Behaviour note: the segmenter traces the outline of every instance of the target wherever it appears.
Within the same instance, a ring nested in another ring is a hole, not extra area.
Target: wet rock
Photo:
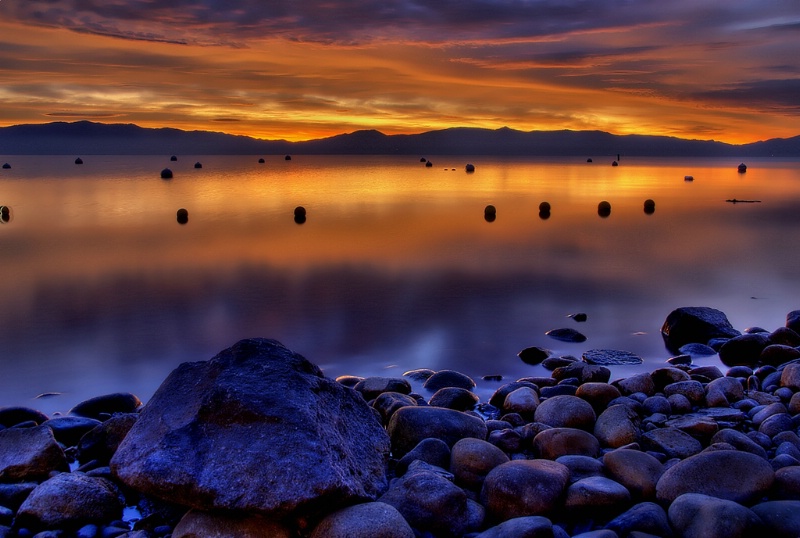
[[[415,381],[423,383],[432,376],[435,372],[434,370],[422,368],[423,369],[416,369],[404,372],[402,377],[407,377]]]
[[[138,397],[130,393],[120,392],[91,398],[80,403],[73,407],[69,412],[70,415],[80,416],[100,420],[104,420],[117,413],[133,413],[139,410],[142,404]]]
[[[769,335],[765,333],[751,333],[734,337],[727,341],[719,350],[719,357],[723,364],[727,366],[735,366],[739,365],[752,366],[756,365],[763,350],[770,345]]]
[[[407,470],[410,464],[417,460],[423,461],[429,464],[445,469],[450,467],[451,449],[444,441],[436,438],[428,438],[422,440],[410,451],[405,454],[396,464],[395,471],[398,476],[402,476]]]
[[[568,468],[570,475],[569,482],[573,483],[581,479],[593,476],[606,476],[605,469],[601,461],[594,457],[578,455],[568,455],[557,458],[555,461],[564,465]]]
[[[800,535],[800,501],[784,500],[775,500],[759,503],[752,507],[752,511],[761,521],[763,525],[762,534],[777,538],[794,538]]]
[[[457,387],[468,390],[472,390],[476,386],[474,381],[470,377],[458,372],[450,370],[442,370],[437,372],[427,379],[423,386],[426,389],[434,392],[446,387]]]
[[[784,367],[780,376],[780,387],[788,387],[795,391],[800,391],[800,363],[790,363]]]
[[[733,327],[723,312],[709,307],[683,307],[672,311],[667,317],[661,329],[662,336],[668,349],[674,353],[679,353],[680,347],[687,344],[696,343],[706,344],[713,338],[732,338],[741,334]]]
[[[715,434],[719,431],[719,424],[712,418],[698,413],[696,414],[688,414],[668,420],[664,423],[665,426],[678,429],[705,443]]]
[[[502,408],[505,413],[517,413],[525,419],[533,419],[536,410],[540,403],[539,397],[536,391],[529,387],[520,387],[507,395],[503,404]]]
[[[52,430],[45,426],[36,426],[29,428],[10,428],[0,431],[0,481],[11,482],[42,479],[47,477],[51,471],[68,471],[67,461],[63,451],[56,441]]]
[[[462,411],[472,410],[479,401],[478,396],[466,389],[458,387],[445,387],[436,391],[429,401],[429,405],[438,407],[442,407]]]
[[[589,403],[582,399],[575,396],[563,395],[565,396],[555,396],[542,401],[535,411],[535,420],[553,427],[558,427],[575,428],[589,431],[593,430],[596,417],[594,411]]]
[[[550,520],[542,516],[529,516],[510,519],[475,536],[474,538],[547,538],[554,536],[554,529]]]
[[[398,409],[408,406],[416,406],[417,402],[414,398],[408,395],[395,392],[384,392],[372,401],[372,407],[378,411],[381,416],[384,425],[388,424],[391,417]]]
[[[289,528],[278,522],[257,516],[236,516],[217,513],[213,514],[191,509],[179,522],[171,534],[172,538],[212,538],[221,537],[264,538],[290,538],[295,535]]]
[[[685,493],[699,493],[746,504],[756,501],[769,491],[774,479],[774,474],[771,465],[764,459],[751,453],[727,450],[700,453],[687,458],[668,468],[657,482],[656,493],[659,502],[670,503]]]
[[[25,407],[12,406],[10,407],[4,407],[0,408],[0,426],[7,428],[26,422],[32,422],[39,426],[50,418],[37,410]]]
[[[776,344],[771,344],[764,348],[758,358],[758,363],[777,366],[800,358],[800,349],[786,345]]]
[[[745,434],[737,430],[730,428],[725,428],[720,430],[711,438],[710,443],[728,443],[738,450],[748,452],[764,459],[767,459],[767,451]]]
[[[555,427],[538,433],[533,440],[534,451],[542,458],[553,460],[565,455],[578,455],[596,457],[600,451],[600,443],[592,434],[580,429],[565,427]]]
[[[58,442],[68,447],[76,446],[82,437],[87,433],[102,424],[99,420],[77,416],[57,416],[41,424],[50,428]]]
[[[471,437],[486,440],[487,428],[483,420],[465,413],[445,408],[429,407],[403,407],[394,413],[389,423],[387,430],[391,439],[392,452],[397,457],[401,457],[424,439],[431,437],[443,440],[448,446],[452,446],[459,440],[465,437]]]
[[[663,393],[668,397],[674,394],[680,394],[684,396],[694,405],[698,405],[702,404],[705,396],[705,390],[703,386],[700,382],[692,380],[672,383],[664,387]]]
[[[621,365],[634,365],[643,363],[642,358],[630,352],[620,350],[598,349],[585,351],[582,356],[583,360],[590,364],[606,366]]]
[[[577,389],[574,395],[586,401],[590,404],[597,415],[603,412],[612,400],[621,396],[620,391],[615,387],[607,383],[595,382],[587,382],[581,384]]]
[[[383,377],[367,377],[356,384],[353,388],[362,395],[365,400],[369,401],[373,400],[382,394],[388,392],[393,392],[403,394],[410,394],[412,389],[410,383],[406,380],[401,378]]]
[[[588,477],[575,482],[568,487],[564,504],[564,508],[569,511],[574,511],[584,517],[588,515],[599,516],[607,519],[609,514],[618,513],[620,509],[629,506],[631,499],[630,493],[624,486],[613,480],[605,477]]]
[[[654,386],[656,391],[663,391],[664,387],[673,383],[689,381],[690,377],[688,373],[681,369],[673,367],[665,367],[654,370],[650,374],[653,380]]]
[[[725,377],[712,380],[705,386],[705,397],[707,405],[712,406],[725,407],[744,398],[744,390],[742,384],[736,379],[732,377]]]
[[[800,334],[800,310],[795,310],[788,313],[786,319],[786,327]]]
[[[567,356],[559,356],[557,357],[549,357],[541,362],[542,366],[546,369],[552,371],[560,367],[567,366],[578,361],[575,357]]]
[[[541,363],[550,357],[551,352],[549,350],[536,346],[532,346],[522,350],[516,355],[525,363],[531,365],[536,365]]]
[[[372,538],[378,536],[388,538],[414,538],[414,532],[400,513],[391,505],[379,502],[371,502],[343,508],[326,516],[315,528],[309,538]]]
[[[761,520],[753,511],[736,502],[696,493],[687,493],[676,498],[669,507],[668,516],[670,523],[682,538],[726,538],[752,536],[763,532]]]
[[[481,494],[481,498],[490,518],[495,521],[505,521],[517,517],[546,515],[556,510],[559,506],[569,480],[569,470],[563,465],[550,460],[536,459],[534,460],[514,460],[494,468],[486,477]]]
[[[678,351],[682,354],[688,355],[691,357],[700,357],[711,356],[717,354],[717,351],[713,348],[707,345],[698,343],[690,343],[680,347]]]
[[[37,486],[22,504],[17,513],[16,524],[21,527],[36,529],[46,529],[61,528],[76,529],[87,524],[100,521],[111,521],[122,516],[123,501],[120,492],[112,482],[106,479],[89,477],[82,473],[60,473]]]
[[[625,536],[632,537],[637,532],[660,537],[668,538],[673,536],[666,511],[656,503],[650,502],[643,502],[633,506],[628,510],[616,517],[605,526],[605,529],[611,530],[615,532],[621,537]]]
[[[772,491],[774,498],[785,500],[800,500],[800,466],[794,466],[790,467],[786,467],[776,470],[774,476],[774,482]]]
[[[585,342],[587,339],[585,335],[571,328],[559,328],[550,330],[545,333],[549,337],[562,342],[577,343]]]
[[[16,511],[37,485],[35,482],[21,482],[23,483],[5,484],[0,484],[0,505]]]
[[[601,413],[596,422],[594,428],[594,435],[598,440],[602,446],[617,448],[640,441],[639,415],[627,405],[617,404],[609,407]]]
[[[328,511],[357,500],[374,499],[386,488],[386,462],[390,448],[388,436],[371,408],[355,392],[323,376],[318,367],[273,340],[255,339],[241,341],[208,361],[183,364],[171,373],[148,403],[111,460],[111,470],[126,486],[155,497],[200,510],[234,510],[278,517],[311,515],[323,505]]]
[[[503,385],[496,390],[490,398],[489,404],[497,408],[502,408],[508,394],[521,387],[527,387],[532,389],[538,393],[539,389],[537,385],[529,381],[523,380],[508,383]]]
[[[651,396],[655,394],[655,384],[650,374],[648,373],[640,373],[614,382],[613,384],[620,390],[621,394],[626,396],[637,393],[641,393],[647,396]]]
[[[479,491],[483,484],[485,478],[491,470],[500,465],[509,461],[508,456],[496,446],[486,441],[472,438],[466,438],[457,442],[451,450],[450,471],[454,475],[456,484],[468,489]]]
[[[650,454],[638,450],[626,449],[618,449],[606,453],[602,460],[609,476],[627,488],[630,492],[636,502],[655,500],[656,485],[663,472],[664,465]]]
[[[701,443],[690,435],[676,428],[667,427],[652,430],[643,434],[642,439],[643,445],[651,450],[665,454],[669,458],[675,458],[684,459],[699,453],[702,449]]]
[[[394,507],[412,527],[420,531],[426,531],[441,537],[459,537],[468,529],[471,516],[466,494],[463,490],[445,478],[434,472],[423,471],[413,472],[409,471],[406,475],[393,481],[389,489],[379,500]]]

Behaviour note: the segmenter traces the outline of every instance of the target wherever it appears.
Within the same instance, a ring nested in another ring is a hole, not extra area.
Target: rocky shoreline
[[[800,536],[800,310],[788,313],[785,328],[735,330],[722,312],[701,306],[674,310],[665,320],[661,334],[676,357],[653,371],[611,381],[609,368],[569,357],[546,358],[551,376],[524,378],[502,384],[486,402],[478,400],[473,379],[454,371],[415,371],[398,378],[325,378],[317,366],[270,339],[243,340],[209,360],[178,366],[145,406],[133,394],[110,394],[82,402],[65,415],[48,416],[28,407],[0,407],[0,537],[79,538],[299,537],[594,538]],[[699,345],[712,349],[729,369],[695,365],[680,350]],[[412,391],[411,377],[433,395],[427,398]]]

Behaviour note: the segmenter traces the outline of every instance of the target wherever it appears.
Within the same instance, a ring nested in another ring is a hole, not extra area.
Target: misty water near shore
[[[480,381],[481,375],[500,374],[508,380],[528,375],[549,375],[539,366],[525,365],[515,354],[533,345],[578,357],[589,348],[628,350],[644,358],[643,366],[612,369],[614,378],[658,366],[670,356],[658,331],[668,312],[680,306],[710,306],[724,311],[738,330],[757,325],[771,330],[784,324],[786,312],[800,308],[800,279],[796,278],[800,248],[800,161],[749,159],[747,173],[737,172],[738,160],[625,158],[611,167],[612,155],[561,159],[428,156],[431,167],[410,156],[263,156],[177,156],[83,156],[79,166],[73,156],[2,156],[11,168],[0,170],[0,205],[9,209],[0,226],[0,405],[24,405],[63,412],[85,397],[130,390],[146,401],[172,369],[184,361],[206,360],[243,337],[272,337],[316,363],[331,377],[344,374],[398,376],[413,368],[456,369],[476,378],[482,391],[492,391],[499,383]],[[546,330],[572,327],[588,337],[577,345],[550,339]],[[610,216],[598,215],[600,201],[611,203]],[[588,320],[581,324],[566,316],[585,311]],[[294,221],[298,205],[307,210],[304,223]],[[719,364],[716,357],[696,358],[697,364]],[[495,206],[495,220],[485,218],[484,207]],[[177,210],[186,209],[189,221],[179,224]],[[550,203],[550,215],[539,214],[540,202]],[[173,179],[159,178],[164,167],[173,169]],[[654,212],[643,209],[647,198],[655,202]],[[60,393],[45,399],[33,399],[40,393]],[[464,172],[467,162],[475,164],[475,173]]]

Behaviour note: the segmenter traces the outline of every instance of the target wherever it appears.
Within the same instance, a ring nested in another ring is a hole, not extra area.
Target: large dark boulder
[[[375,500],[387,486],[386,469],[390,441],[372,408],[354,391],[324,376],[317,366],[273,340],[252,339],[241,341],[208,361],[184,363],[174,370],[142,410],[140,416],[111,459],[111,472],[129,487],[154,497],[201,510],[232,510],[279,517],[308,517],[362,500]]]
[[[67,460],[63,451],[56,441],[52,430],[46,426],[38,426],[29,428],[11,428],[0,431],[0,482],[11,482],[46,478],[53,471],[64,471],[68,470]]]
[[[678,354],[681,346],[692,343],[698,343],[705,344],[714,338],[732,338],[742,334],[732,326],[724,313],[718,310],[707,307],[683,307],[672,311],[667,317],[661,329],[662,336],[668,349],[672,352]]]

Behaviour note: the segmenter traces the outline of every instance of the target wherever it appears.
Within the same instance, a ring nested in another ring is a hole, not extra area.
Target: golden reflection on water
[[[10,372],[0,384],[0,406],[36,388],[53,391],[62,383],[87,396],[115,383],[97,373],[98,348],[114,359],[108,373],[148,396],[167,369],[188,357],[204,360],[242,336],[274,336],[325,365],[327,373],[369,373],[388,363],[409,367],[456,367],[480,376],[490,369],[512,376],[523,373],[514,353],[530,345],[554,346],[542,336],[575,310],[589,310],[591,323],[577,328],[588,333],[590,347],[624,347],[659,362],[666,357],[656,331],[671,308],[701,304],[722,309],[737,324],[777,325],[800,296],[793,256],[800,246],[797,234],[800,174],[795,163],[756,162],[744,175],[716,160],[658,161],[622,157],[617,168],[599,158],[566,160],[473,158],[475,173],[464,172],[465,158],[433,156],[430,169],[413,157],[376,157],[270,156],[260,165],[256,156],[182,156],[173,164],[165,157],[83,157],[84,165],[74,166],[72,156],[20,157],[0,177],[0,204],[12,208],[14,219],[0,227],[0,288],[5,304],[0,335],[2,369]],[[598,202],[611,203],[610,217],[598,217]],[[295,207],[307,209],[305,224],[294,223]],[[483,219],[488,203],[498,209],[493,223]],[[174,170],[173,180],[161,180],[158,172],[167,165]],[[760,204],[725,204],[729,198],[762,200]],[[539,218],[539,203],[551,204],[550,218]],[[177,209],[188,209],[188,223],[177,224]],[[653,215],[643,211],[646,198],[656,201]],[[12,366],[27,361],[40,365],[32,370]],[[556,351],[581,354],[568,346]],[[46,376],[60,371],[61,380]]]

